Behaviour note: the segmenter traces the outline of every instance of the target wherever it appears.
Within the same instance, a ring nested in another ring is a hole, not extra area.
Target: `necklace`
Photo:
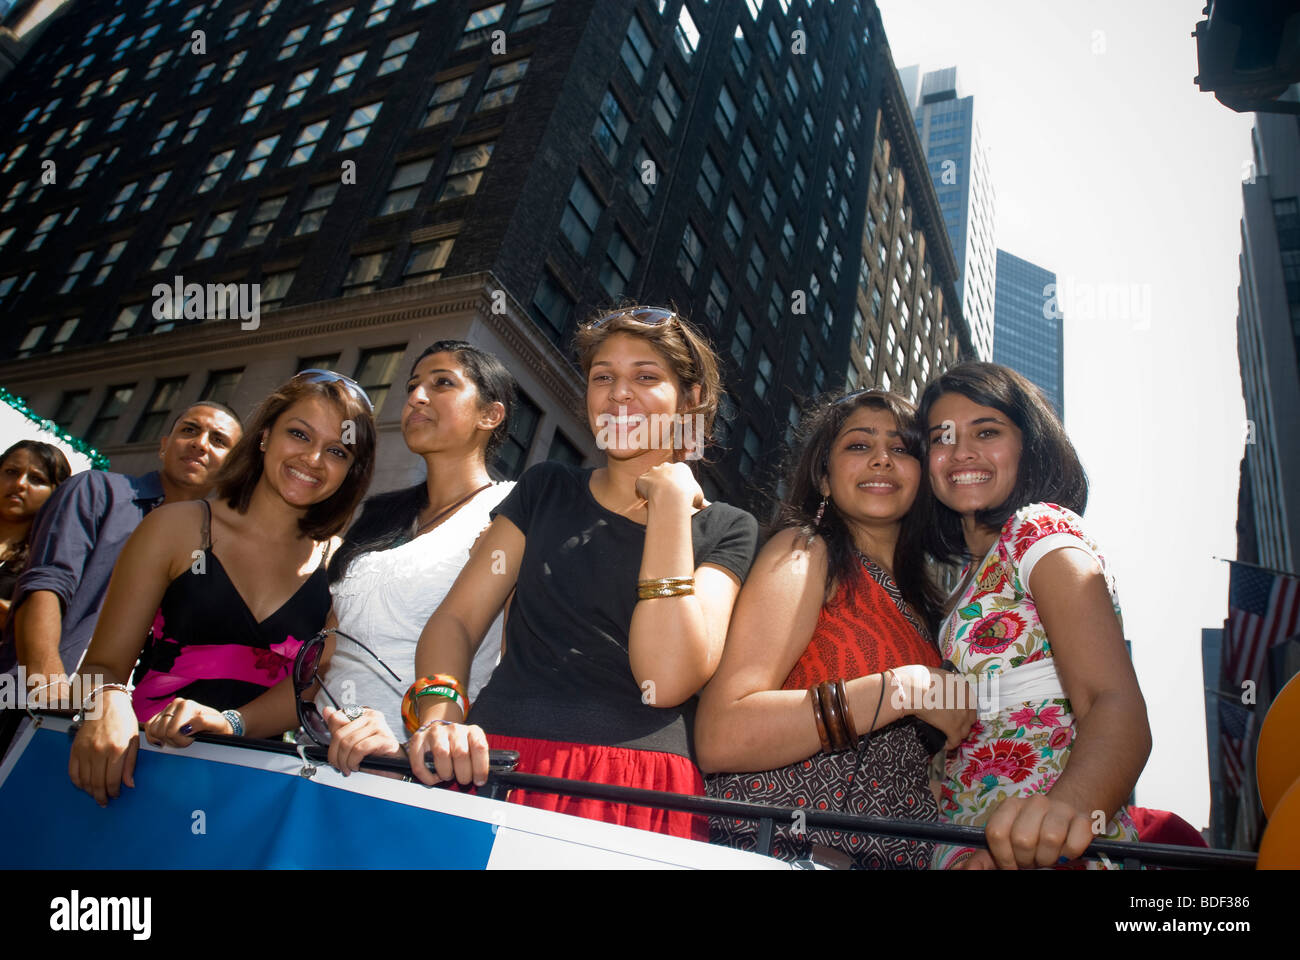
[[[432,519],[417,527],[416,532],[417,536],[425,530],[435,525],[473,498],[479,493],[491,486],[491,481],[472,491],[464,497],[438,513]]]

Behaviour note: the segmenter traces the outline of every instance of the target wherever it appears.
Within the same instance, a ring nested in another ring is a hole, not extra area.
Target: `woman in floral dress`
[[[988,850],[946,847],[935,852],[935,867],[968,869],[1049,866],[1078,858],[1095,836],[1135,841],[1138,834],[1124,806],[1146,761],[1151,741],[1144,702],[1125,646],[1113,581],[1096,543],[1085,533],[1080,516],[1087,502],[1087,478],[1063,428],[1039,390],[1013,370],[989,363],[964,363],[929,384],[920,405],[920,419],[929,432],[929,481],[932,492],[931,551],[941,561],[964,559],[967,565],[939,633],[941,654],[979,685],[981,716],[966,740],[948,756],[940,800],[941,815],[950,822],[985,827]]]

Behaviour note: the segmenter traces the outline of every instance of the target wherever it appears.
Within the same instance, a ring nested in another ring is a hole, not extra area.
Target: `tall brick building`
[[[673,303],[705,328],[726,360],[731,404],[703,477],[707,492],[741,501],[779,455],[802,396],[875,382],[915,395],[928,377],[971,350],[956,295],[956,263],[874,3],[788,0],[346,0],[225,2],[70,0],[31,39],[0,88],[0,310],[0,383],[110,455],[115,469],[144,469],[167,417],[196,397],[218,397],[246,411],[273,385],[305,365],[331,366],[358,379],[380,400],[381,448],[376,490],[407,482],[415,467],[397,432],[400,402],[386,396],[429,341],[459,335],[499,353],[519,378],[523,397],[500,467],[509,475],[546,456],[581,462],[596,455],[580,409],[582,385],[567,346],[575,325],[597,308],[627,299]],[[220,298],[191,303],[154,292],[179,277],[185,285],[259,284],[257,323],[230,318]],[[4,22],[13,23],[34,5],[18,3]]]

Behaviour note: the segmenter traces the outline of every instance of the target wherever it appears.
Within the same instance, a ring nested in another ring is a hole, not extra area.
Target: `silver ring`
[[[354,704],[348,704],[343,709],[344,715],[348,718],[348,722],[354,721],[362,716],[365,708]]]

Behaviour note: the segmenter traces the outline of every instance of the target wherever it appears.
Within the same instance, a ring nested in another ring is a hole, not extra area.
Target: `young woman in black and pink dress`
[[[216,499],[161,506],[148,515],[128,540],[116,564],[102,612],[82,666],[87,717],[72,744],[69,778],[103,805],[132,782],[141,722],[150,742],[186,747],[197,732],[273,737],[286,729],[280,718],[294,715],[291,686],[281,683],[291,669],[297,649],[323,626],[330,607],[326,565],[330,549],[365,493],[371,478],[376,435],[370,401],[356,383],[331,371],[304,371],[276,390],[262,404],[216,476]],[[137,660],[132,691],[125,682]]]
[[[441,687],[443,692],[413,698],[416,726],[407,749],[415,777],[428,784],[444,781],[481,784],[488,773],[488,747],[519,751],[524,772],[701,795],[705,783],[693,760],[691,729],[696,697],[719,663],[733,605],[752,558],[758,529],[752,515],[723,503],[707,503],[687,459],[706,439],[722,393],[717,360],[707,342],[678,314],[657,308],[628,307],[582,326],[576,337],[589,422],[606,459],[599,469],[581,469],[550,461],[532,467],[498,508],[460,576],[421,634],[416,654],[416,683]],[[696,839],[707,839],[707,820],[681,813],[516,791],[515,802]],[[472,706],[456,691],[488,626],[512,592],[503,660]],[[682,430],[653,428],[684,423]]]

